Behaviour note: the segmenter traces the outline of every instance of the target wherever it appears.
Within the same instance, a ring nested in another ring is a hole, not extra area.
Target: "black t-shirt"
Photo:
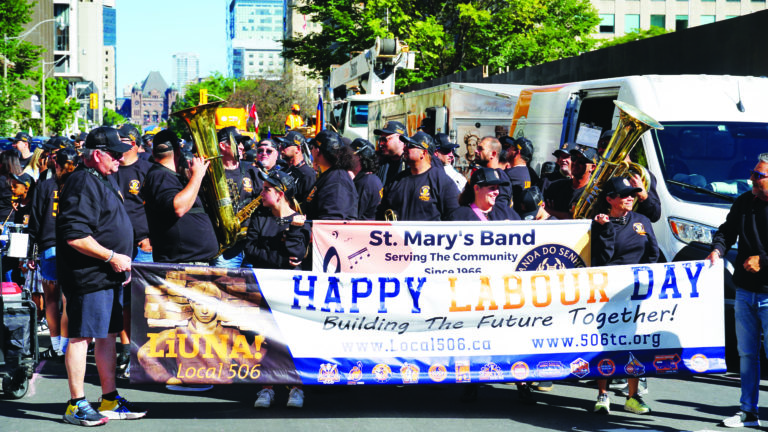
[[[358,215],[358,198],[354,183],[347,170],[333,168],[326,171],[319,176],[315,185],[307,198],[305,207],[308,220],[354,220]]]
[[[556,181],[564,179],[570,179],[562,173],[558,167],[555,171],[546,175],[541,177],[537,185],[543,194],[547,190],[550,185]]]
[[[255,198],[254,189],[255,178],[257,177],[254,165],[240,163],[237,169],[225,169],[225,174],[227,181],[228,190],[236,213]]]
[[[498,174],[500,179],[511,183],[507,185],[499,185],[499,194],[496,199],[493,209],[491,211],[493,214],[492,220],[519,220],[520,218],[513,208],[513,187],[509,178],[505,170],[498,168],[494,169]]]
[[[304,203],[307,197],[315,184],[317,176],[315,170],[308,164],[304,160],[297,166],[292,165],[287,168],[287,172],[296,180],[296,198],[299,203]]]
[[[0,176],[0,217],[2,221],[6,220],[12,210],[12,197],[13,195],[10,188],[10,182],[8,177],[4,176]]]
[[[382,190],[382,184],[380,179],[372,173],[367,173],[360,171],[354,179],[354,184],[358,194],[358,220],[375,220],[376,212],[381,200]]]
[[[149,235],[153,248],[153,258],[155,262],[177,263],[190,262],[202,262],[210,260],[218,251],[218,243],[211,220],[205,212],[201,199],[197,197],[192,208],[180,218],[176,216],[173,203],[175,196],[184,189],[184,184],[178,174],[159,164],[154,164],[146,176],[142,189],[142,193],[146,201],[145,208],[149,225]]]
[[[377,213],[377,219],[384,219],[384,212],[390,208],[396,213],[398,220],[411,221],[429,221],[450,220],[451,213],[458,207],[458,191],[454,183],[446,174],[442,167],[431,166],[428,170],[420,174],[414,175],[408,170],[400,173],[389,185],[385,185],[382,200]]]
[[[310,239],[311,228],[307,222],[302,227],[291,225],[292,216],[285,218],[277,218],[270,213],[260,212],[252,217],[250,223],[244,249],[247,261],[257,268],[290,269],[289,257],[297,257],[300,261],[305,258]]]
[[[571,207],[578,199],[583,192],[584,188],[573,189],[573,184],[572,179],[565,179],[553,182],[544,194],[545,202],[555,210],[570,213]]]
[[[58,185],[55,179],[48,179],[37,184],[32,195],[29,224],[29,231],[40,252],[56,245],[56,218],[58,211]]]
[[[116,273],[104,260],[83,255],[67,244],[67,240],[82,239],[90,236],[102,246],[119,254],[130,256],[133,250],[133,229],[116,184],[111,176],[105,177],[92,169],[81,166],[68,177],[59,194],[59,213],[56,218],[57,275],[63,291],[67,293],[86,293],[116,288],[126,281],[127,272]]]
[[[399,173],[406,170],[406,165],[404,161],[400,158],[394,159],[384,159],[380,159],[379,169],[377,175],[381,181],[384,186],[388,185]]]
[[[125,200],[124,205],[134,227],[134,241],[137,243],[142,240],[146,239],[149,235],[149,231],[147,219],[144,207],[144,198],[141,193],[141,188],[148,171],[152,166],[152,164],[142,159],[137,159],[133,164],[126,166],[120,166],[114,178],[117,182]]]

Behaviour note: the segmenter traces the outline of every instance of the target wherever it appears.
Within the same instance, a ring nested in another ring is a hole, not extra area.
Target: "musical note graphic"
[[[350,269],[353,269],[362,259],[366,257],[370,257],[370,253],[367,248],[368,247],[363,247],[363,248],[355,252],[348,256],[348,260],[350,261]]]

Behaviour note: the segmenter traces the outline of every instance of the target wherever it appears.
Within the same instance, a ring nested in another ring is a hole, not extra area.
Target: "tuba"
[[[664,129],[661,124],[632,105],[619,101],[613,101],[619,111],[619,122],[616,129],[599,161],[591,178],[577,202],[573,211],[573,219],[592,218],[596,202],[604,184],[613,177],[622,176],[628,172],[640,174],[647,190],[650,184],[650,179],[645,168],[634,162],[627,163],[625,159],[640,138],[649,129]]]
[[[185,109],[171,114],[172,116],[182,119],[186,124],[193,138],[195,154],[210,162],[204,179],[201,186],[201,197],[208,215],[212,221],[219,245],[219,255],[232,246],[246,234],[240,230],[241,223],[249,216],[236,214],[233,202],[229,192],[226,176],[219,149],[219,144],[215,127],[216,109],[224,101],[219,101]],[[254,210],[249,206],[241,211]]]

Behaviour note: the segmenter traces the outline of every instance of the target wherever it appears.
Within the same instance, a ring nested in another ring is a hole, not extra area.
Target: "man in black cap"
[[[110,419],[133,419],[143,417],[147,411],[136,407],[118,394],[115,382],[115,336],[122,328],[122,290],[129,279],[134,236],[125,234],[131,230],[131,222],[123,204],[123,199],[111,175],[117,172],[123,153],[131,147],[121,142],[117,130],[107,127],[93,129],[87,136],[83,153],[83,164],[68,177],[60,192],[59,213],[56,220],[57,242],[57,271],[62,290],[67,300],[68,329],[70,340],[65,359],[71,398],[63,418],[67,422],[78,425],[93,426],[106,423]],[[85,398],[84,385],[88,342],[95,338],[95,356],[102,388],[101,403],[97,413]]]
[[[302,134],[296,131],[290,131],[283,137],[278,139],[282,148],[281,155],[288,165],[287,172],[295,179],[296,189],[295,197],[298,202],[303,205],[316,180],[316,172],[310,165],[306,163],[304,156],[303,149],[306,144],[306,140]]]
[[[280,155],[280,151],[279,146],[275,140],[271,138],[265,138],[258,142],[256,149],[256,155],[255,166],[257,170],[267,174],[277,166]],[[260,195],[263,188],[263,181],[260,176],[257,175],[253,183],[254,196]]]
[[[555,150],[552,154],[556,159],[555,163],[556,169],[552,172],[546,175],[542,175],[539,181],[538,186],[542,192],[545,192],[552,183],[558,180],[567,179],[571,179],[571,161],[570,150],[575,146],[567,142],[562,144],[559,148]]]
[[[547,212],[559,219],[572,219],[572,207],[578,199],[589,181],[594,170],[598,159],[597,151],[595,148],[586,146],[576,146],[570,151],[571,159],[571,164],[572,178],[559,180],[551,184],[544,195]]]
[[[153,134],[145,134],[141,137],[142,141],[142,144],[140,148],[139,158],[149,160],[152,155],[152,146]]]
[[[39,174],[37,182],[39,182],[56,177],[55,168],[55,156],[58,151],[71,145],[68,139],[60,136],[56,136],[51,138],[42,145],[44,153],[43,158],[46,161],[44,167]]]
[[[439,133],[435,135],[436,149],[435,156],[443,165],[446,175],[453,180],[460,192],[463,190],[468,180],[453,167],[456,155],[455,149],[459,147],[459,145],[452,142],[447,134]]]
[[[406,169],[406,165],[403,159],[404,151],[404,145],[400,138],[406,134],[406,129],[404,125],[397,121],[388,121],[385,125],[383,129],[375,129],[374,133],[378,138],[377,143],[377,147],[380,158],[379,165],[379,170],[377,174],[385,186],[399,173]]]
[[[153,248],[153,258],[155,262],[207,264],[218,252],[218,242],[211,220],[205,212],[202,202],[198,195],[209,162],[200,157],[190,157],[188,167],[189,177],[179,174],[182,163],[188,163],[182,157],[180,143],[174,132],[166,129],[156,135],[153,142],[153,156],[155,163],[146,176],[141,192],[145,199],[145,208],[149,225],[149,235]]]
[[[458,191],[455,185],[440,167],[433,167],[429,149],[431,137],[424,132],[417,132],[413,137],[400,136],[400,138],[407,146],[406,158],[408,162],[409,169],[398,174],[390,184],[384,186],[383,198],[377,213],[377,219],[383,220],[388,210],[393,211],[399,220],[420,221],[427,221],[450,220],[451,213],[458,207]]]
[[[30,149],[30,145],[31,139],[28,133],[22,131],[17,133],[14,139],[12,146],[18,151],[20,155],[20,160],[19,160],[22,170],[26,167],[31,159],[32,153]]]

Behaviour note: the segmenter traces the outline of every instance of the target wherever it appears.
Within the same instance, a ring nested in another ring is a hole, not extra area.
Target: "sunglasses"
[[[767,177],[768,177],[768,173],[764,173],[759,171],[753,170],[750,173],[750,179],[755,180],[761,180]]]
[[[113,159],[117,161],[118,161],[123,158],[123,153],[114,151],[112,150],[99,150],[102,152],[107,154]]]
[[[271,154],[275,152],[276,151],[270,148],[258,148],[257,151],[258,154]]]

